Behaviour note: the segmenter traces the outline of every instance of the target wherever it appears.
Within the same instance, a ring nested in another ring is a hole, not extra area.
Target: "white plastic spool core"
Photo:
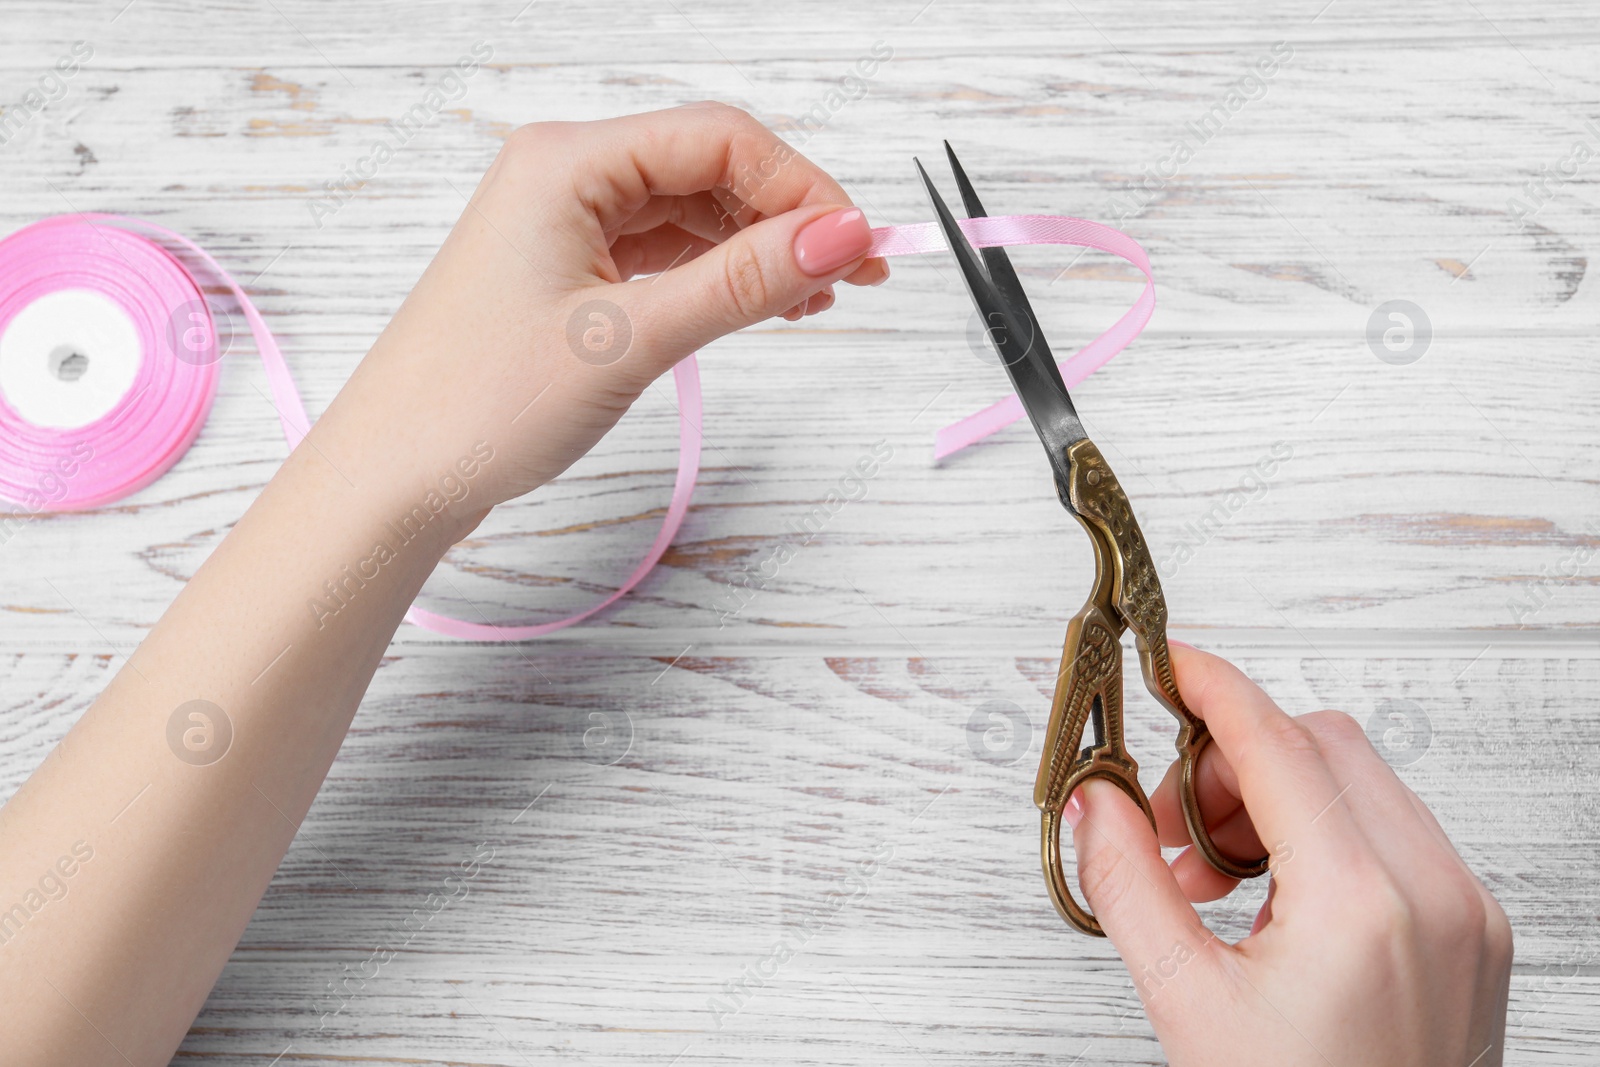
[[[0,336],[0,393],[21,418],[40,427],[73,430],[90,424],[107,415],[130,390],[144,357],[136,324],[122,307],[102,293],[85,289],[64,289],[42,296],[21,309]]]

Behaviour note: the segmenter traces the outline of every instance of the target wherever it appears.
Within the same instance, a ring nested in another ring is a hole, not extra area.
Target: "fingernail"
[[[1196,647],[1186,642],[1168,637],[1167,641],[1168,645],[1188,649],[1192,651],[1199,651]]]
[[[1064,809],[1064,816],[1070,827],[1075,829],[1081,821],[1084,813],[1079,798],[1079,791],[1075,789],[1069,797]]]
[[[871,243],[870,229],[861,210],[852,208],[834,212],[810,222],[795,235],[793,253],[799,269],[808,276],[816,277],[828,274],[865,254]]]
[[[880,261],[881,267],[881,272],[880,276],[877,280],[870,283],[874,287],[882,284],[888,280],[890,276],[890,270],[887,263]]]

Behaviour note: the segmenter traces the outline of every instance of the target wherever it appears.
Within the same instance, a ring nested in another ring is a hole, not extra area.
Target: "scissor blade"
[[[1067,397],[1067,406],[1072,407],[1071,400],[1039,323],[1017,274],[1004,248],[996,246],[981,248],[980,253],[993,283],[1027,331],[1025,335],[1030,353],[1037,355],[1042,370],[1053,380]],[[987,212],[947,139],[943,144],[969,219],[987,217]]]
[[[1020,399],[1048,455],[1059,482],[1064,485],[1071,479],[1065,452],[1072,443],[1088,437],[1058,376],[1044,370],[1044,361],[1028,350],[1029,327],[1018,320],[981,265],[978,257],[919,161],[914,160],[930,197],[938,222],[961,270],[964,281]]]

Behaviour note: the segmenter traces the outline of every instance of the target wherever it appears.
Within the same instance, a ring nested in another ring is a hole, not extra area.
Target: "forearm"
[[[8,1005],[0,1045],[30,1052],[23,1062],[164,1062],[181,1039],[239,938],[314,797],[394,630],[441,554],[466,529],[471,493],[436,515],[428,507],[426,474],[409,472],[410,449],[347,395],[285,464],[102,694],[0,815],[0,998]]]

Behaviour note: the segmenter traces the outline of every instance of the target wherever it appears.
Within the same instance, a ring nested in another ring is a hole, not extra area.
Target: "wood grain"
[[[216,3],[55,1],[3,19],[0,106],[10,109],[78,39],[95,50],[54,101],[0,147],[0,230],[70,209],[126,211],[189,233],[238,274],[278,335],[313,413],[325,407],[428,260],[504,136],[527,120],[600,118],[716,96],[747,107],[837,174],[877,225],[925,218],[909,159],[955,143],[994,212],[1060,212],[1122,223],[1152,254],[1160,303],[1149,330],[1074,395],[1133,501],[1166,585],[1175,635],[1235,658],[1294,712],[1341,706],[1371,727],[1511,915],[1518,936],[1508,1063],[1581,1064],[1600,1059],[1600,851],[1596,456],[1600,307],[1588,278],[1599,161],[1554,184],[1524,225],[1512,204],[1584,143],[1600,152],[1596,14],[1584,0],[1152,4],[907,1],[885,5]],[[966,299],[949,264],[916,256],[817,320],[750,329],[703,352],[707,449],[695,507],[661,569],[596,622],[528,646],[464,647],[403,627],[324,790],[178,1059],[239,1063],[525,1064],[535,1060],[790,1063],[1161,1062],[1128,978],[1108,946],[1067,934],[1042,893],[1030,790],[1062,627],[1088,587],[1088,546],[1053,499],[1043,458],[1023,427],[935,465],[932,431],[1002,395],[1004,376],[973,347]],[[94,696],[282,461],[284,446],[246,335],[233,348],[215,413],[173,472],[118,506],[30,520],[1,545],[0,789],[9,796]],[[557,618],[613,589],[655,533],[675,468],[676,409],[663,383],[569,477],[492,517],[427,586],[427,606],[498,620]],[[1085,342],[1135,297],[1136,276],[1101,257],[1030,248],[1014,254],[1057,350]],[[312,203],[477,41],[495,55],[376,178],[319,221]],[[1168,180],[1137,186],[1277,41],[1293,54]],[[329,984],[345,981],[487,843],[494,857],[338,1009]],[[1401,298],[1424,309],[1434,338],[1414,364],[1383,363],[1367,341],[1375,308]],[[729,1015],[713,1003],[819,908],[827,918],[794,959]],[[802,545],[794,530],[876,441],[893,450],[882,471]],[[1171,718],[1130,692],[1129,738],[1152,785],[1171,748]],[[1015,761],[981,757],[989,702],[1009,701],[1030,724]],[[877,41],[894,57],[816,128],[798,127]],[[1224,932],[1247,930],[1259,886],[1207,911]],[[796,557],[750,597],[741,578],[787,541]],[[1385,733],[1397,707],[1417,730]]]

